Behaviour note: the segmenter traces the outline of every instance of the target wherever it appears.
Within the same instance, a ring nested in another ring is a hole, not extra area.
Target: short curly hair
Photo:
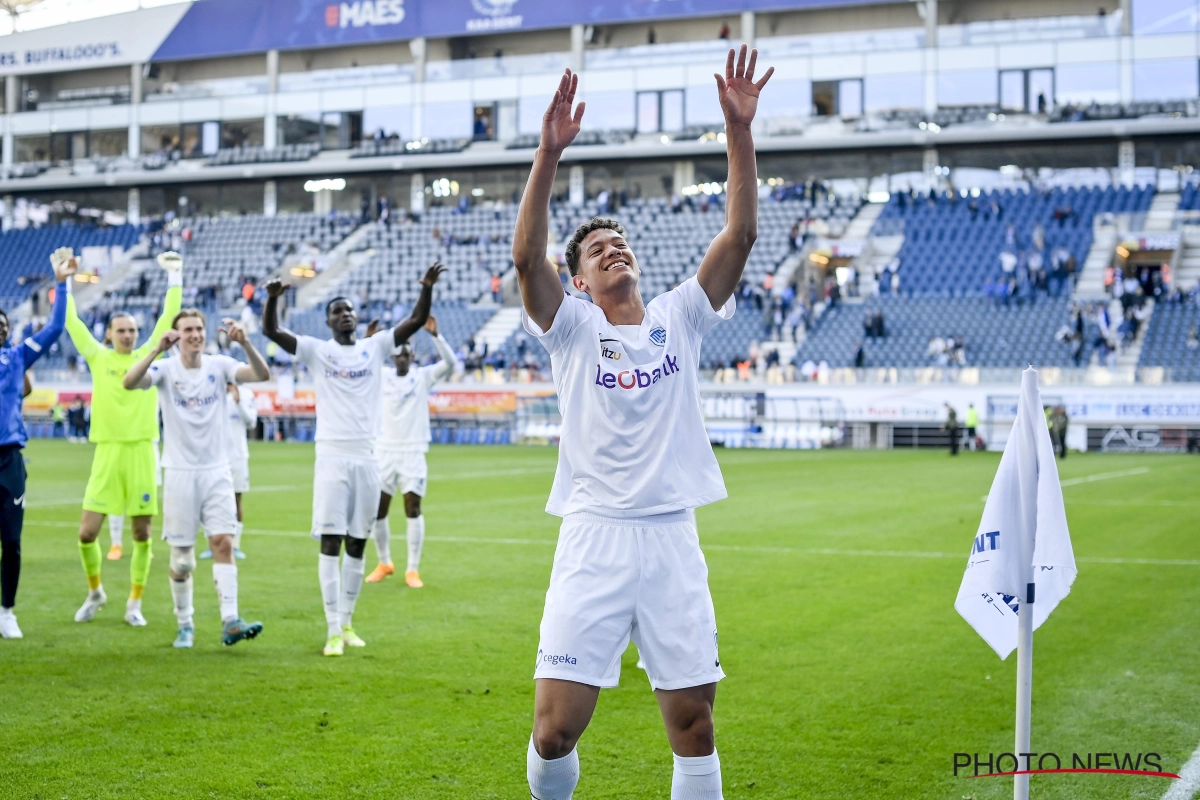
[[[610,218],[596,216],[580,226],[573,235],[566,248],[565,257],[571,276],[578,275],[580,256],[580,247],[583,240],[593,231],[603,229],[612,230],[624,237],[627,232],[620,223]]]

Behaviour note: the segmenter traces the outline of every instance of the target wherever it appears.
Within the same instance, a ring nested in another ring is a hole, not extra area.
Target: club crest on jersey
[[[666,329],[661,326],[656,326],[650,331],[649,338],[651,342],[657,346],[661,346],[666,343],[667,335]]]
[[[215,376],[211,374],[210,373],[207,377],[207,378],[210,383],[215,383]]]

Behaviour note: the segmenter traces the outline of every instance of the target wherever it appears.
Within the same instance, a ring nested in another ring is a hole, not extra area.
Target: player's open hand
[[[166,332],[160,340],[157,348],[159,353],[164,353],[170,350],[180,339],[181,335],[178,330],[172,329]]]
[[[724,78],[719,74],[714,74],[718,87],[719,101],[725,117],[727,125],[749,125],[755,117],[760,93],[767,83],[774,71],[773,67],[769,68],[764,76],[757,83],[753,80],[758,50],[751,50],[747,61],[747,46],[743,44],[738,53],[735,67],[735,51],[731,48],[728,53]]]
[[[246,340],[246,336],[244,328],[231,318],[224,318],[222,321],[225,327],[220,328],[219,331],[227,336],[231,342],[236,342],[244,346]]]
[[[445,271],[446,267],[441,264],[440,259],[431,265],[420,282],[423,286],[433,286]]]
[[[75,256],[71,247],[59,247],[51,254],[50,259],[56,280],[59,282],[64,281],[67,277],[76,273],[79,265],[78,260]]]
[[[284,294],[291,285],[290,283],[284,284],[280,278],[272,278],[266,285],[268,297],[277,298]]]
[[[157,256],[157,262],[162,268],[168,272],[178,272],[182,270],[183,262],[183,258],[179,253],[172,251],[166,251]]]
[[[423,327],[432,336],[438,336],[438,331],[436,319],[431,313]]]
[[[540,147],[548,151],[560,152],[573,142],[580,130],[582,118],[586,104],[582,102],[572,111],[578,83],[578,75],[567,69],[562,77],[543,119],[541,130]]]
[[[380,318],[374,318],[369,321],[366,330],[366,337],[369,338],[375,335],[379,331],[380,325]]]

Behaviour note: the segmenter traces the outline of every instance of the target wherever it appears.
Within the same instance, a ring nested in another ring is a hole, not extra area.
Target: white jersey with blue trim
[[[382,372],[394,340],[394,332],[390,328],[366,339],[356,339],[352,345],[341,345],[334,339],[322,340],[308,336],[297,336],[296,359],[308,367],[313,379],[316,393],[316,442],[353,442],[365,448],[367,457],[373,452],[373,442],[379,430],[381,402],[380,397]]]
[[[581,512],[621,518],[653,515],[694,508],[728,496],[705,428],[698,385],[699,357],[704,336],[718,323],[734,313],[733,297],[716,312],[695,277],[647,303],[644,320],[638,326],[613,326],[599,307],[567,294],[548,331],[543,332],[523,313],[522,324],[550,353],[562,422],[557,471],[545,511],[560,516]]]
[[[163,467],[173,469],[205,469],[228,465],[225,413],[227,383],[236,383],[236,373],[242,365],[235,359],[220,355],[200,355],[200,367],[193,369],[186,368],[179,356],[158,360],[147,371],[151,385],[157,386],[164,431]]]

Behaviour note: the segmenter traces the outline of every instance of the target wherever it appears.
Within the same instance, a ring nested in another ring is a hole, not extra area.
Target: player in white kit
[[[263,333],[309,369],[316,390],[316,459],[314,473],[312,536],[320,541],[319,576],[327,624],[326,656],[342,656],[345,646],[360,647],[366,644],[352,628],[352,615],[364,579],[364,546],[373,528],[380,495],[380,481],[374,446],[380,425],[382,372],[393,348],[406,342],[428,320],[433,288],[444,268],[437,262],[421,278],[422,290],[409,317],[394,327],[365,339],[357,339],[358,316],[352,301],[341,296],[326,304],[327,323],[334,335],[328,341],[295,334],[279,325],[278,314],[279,298],[289,286],[276,279],[267,283],[268,298],[263,315]],[[339,570],[339,557],[344,539],[347,554]]]
[[[395,572],[390,555],[390,528],[388,517],[391,502],[397,491],[402,492],[406,519],[406,539],[408,555],[405,577],[408,587],[419,588],[423,586],[419,573],[425,523],[421,509],[421,500],[425,493],[427,474],[426,456],[431,438],[428,398],[433,385],[453,374],[456,361],[453,349],[438,332],[435,318],[430,316],[424,327],[431,335],[440,358],[434,364],[413,368],[414,351],[408,342],[394,350],[393,359],[396,369],[385,372],[382,389],[383,405],[379,453],[381,492],[373,536],[380,564],[366,577],[366,582],[378,582]]]
[[[712,718],[717,683],[723,676],[718,655],[715,615],[691,509],[726,497],[725,486],[705,429],[698,389],[698,364],[704,335],[734,312],[733,296],[757,234],[757,177],[750,125],[771,70],[757,83],[752,81],[757,53],[743,47],[737,60],[730,50],[724,77],[715,76],[725,120],[729,165],[725,227],[712,242],[695,276],[644,304],[638,285],[639,265],[618,222],[598,217],[580,227],[567,245],[566,258],[575,288],[590,295],[592,304],[565,293],[554,268],[546,259],[550,201],[559,157],[579,132],[584,104],[571,111],[579,77],[567,70],[543,119],[540,142],[518,214],[513,249],[524,306],[523,325],[549,350],[562,421],[557,471],[546,510],[563,518],[543,614],[535,672],[536,685],[533,733],[527,753],[527,774],[532,797],[538,800],[568,800],[580,778],[576,744],[589,723],[602,688],[618,686],[622,654],[633,637],[657,697],[674,759],[672,799],[718,800],[723,796]]]
[[[237,520],[233,543],[234,556],[238,559],[246,559],[245,553],[240,548],[243,525],[242,495],[249,490],[249,470],[248,431],[256,426],[258,418],[254,390],[231,383],[227,387],[224,418],[227,450],[233,483]],[[211,559],[213,554],[210,548],[199,555],[200,559]]]
[[[196,565],[194,550],[198,529],[202,526],[214,555],[213,577],[218,595],[222,625],[222,643],[230,646],[241,640],[254,638],[263,630],[260,622],[248,623],[239,616],[237,569],[232,551],[236,519],[233,485],[227,450],[225,410],[226,384],[268,380],[269,366],[233,320],[225,320],[229,337],[243,346],[250,364],[243,364],[227,356],[203,354],[206,339],[205,318],[199,310],[186,309],[177,314],[172,326],[155,348],[129,369],[122,382],[127,390],[157,388],[164,432],[163,479],[163,537],[171,547],[169,573],[179,629],[174,647],[189,648],[194,644],[192,573]],[[156,357],[179,344],[179,355],[155,362]]]

